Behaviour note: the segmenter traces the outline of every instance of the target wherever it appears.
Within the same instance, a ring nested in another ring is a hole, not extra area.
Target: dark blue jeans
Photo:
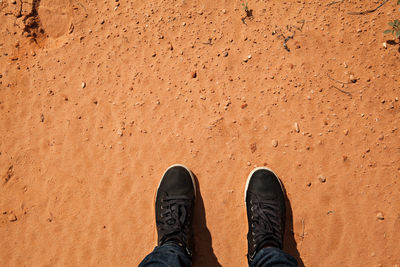
[[[191,266],[191,258],[187,254],[185,250],[177,245],[169,244],[157,247],[140,263],[139,267],[158,267],[163,266],[167,267]],[[255,258],[250,267],[281,266],[297,266],[297,261],[293,257],[281,250],[277,248],[262,248],[257,254]]]

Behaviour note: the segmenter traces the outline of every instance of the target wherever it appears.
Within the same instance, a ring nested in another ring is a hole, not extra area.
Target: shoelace
[[[191,215],[187,212],[190,211],[190,203],[191,199],[186,196],[167,196],[161,200],[161,219],[160,230],[164,232],[163,240],[160,241],[163,243],[171,237],[178,237],[180,242],[186,243],[188,241],[186,237],[189,231],[189,225],[188,220]]]
[[[281,235],[280,217],[279,210],[278,206],[274,200],[265,200],[261,201],[255,200],[251,200],[250,202],[252,214],[251,221],[252,222],[251,233],[253,241],[253,249],[255,249],[257,245],[264,243],[264,241],[269,240],[273,240],[277,245],[282,246]]]

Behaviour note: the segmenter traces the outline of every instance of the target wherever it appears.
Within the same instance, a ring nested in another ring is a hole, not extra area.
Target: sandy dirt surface
[[[400,17],[396,1],[390,1],[374,13],[353,16],[349,12],[374,9],[381,1],[346,0],[334,2],[324,1],[249,1],[252,17],[243,18],[245,14],[239,1],[183,0],[114,1],[38,0],[1,0],[0,8],[0,266],[135,266],[153,249],[156,239],[153,202],[156,188],[164,170],[173,163],[187,164],[197,177],[199,189],[194,224],[196,247],[194,266],[245,266],[247,223],[243,195],[247,175],[256,166],[266,166],[273,169],[284,183],[290,203],[284,248],[306,266],[400,266],[400,260],[400,60],[399,44],[391,42],[392,37],[383,35],[388,21]],[[291,37],[287,42],[288,52],[283,46],[285,37]]]

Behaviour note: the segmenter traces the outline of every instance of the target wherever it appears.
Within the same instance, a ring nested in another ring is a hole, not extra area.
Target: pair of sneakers
[[[259,167],[254,169],[249,175],[246,183],[245,192],[245,199],[249,231],[247,235],[248,245],[248,252],[247,257],[250,264],[253,261],[256,254],[259,250],[265,247],[276,247],[282,249],[285,224],[285,201],[283,188],[279,179],[271,170],[263,167]],[[189,169],[183,165],[173,165],[167,169],[162,177],[157,191],[155,203],[156,223],[158,235],[158,245],[161,246],[165,244],[174,243],[185,249],[188,255],[192,257],[193,245],[193,234],[192,223],[196,194],[196,189],[193,175]]]

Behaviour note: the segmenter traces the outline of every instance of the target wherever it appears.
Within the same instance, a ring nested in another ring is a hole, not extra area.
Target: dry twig
[[[341,92],[349,96],[351,97],[349,98],[352,98],[352,94],[349,92],[343,90],[333,85],[330,87],[332,87]]]
[[[343,84],[350,84],[353,82],[344,82],[337,80],[333,78],[327,73],[327,77],[332,80],[338,83]]]
[[[301,219],[302,227],[302,234],[300,236],[303,242],[305,235],[305,223],[303,218]]]
[[[370,10],[368,10],[360,12],[348,12],[348,14],[353,15],[363,15],[375,12],[376,11],[380,8],[389,1],[387,0],[383,0],[383,1],[377,8]]]
[[[287,42],[291,39],[293,39],[296,33],[296,30],[293,30],[293,34],[289,36],[286,36],[282,33],[277,36],[279,37],[283,37],[284,41],[283,45],[284,49],[290,52],[290,50],[287,45]],[[292,32],[293,27],[295,29],[296,29],[301,32],[304,26],[305,22],[305,20],[301,20],[297,22],[301,24],[300,27],[299,27],[295,25],[287,25],[286,27],[288,31],[288,32]]]
[[[339,0],[341,1],[333,1],[327,4],[327,6],[329,6],[340,3],[343,3],[344,0]]]

